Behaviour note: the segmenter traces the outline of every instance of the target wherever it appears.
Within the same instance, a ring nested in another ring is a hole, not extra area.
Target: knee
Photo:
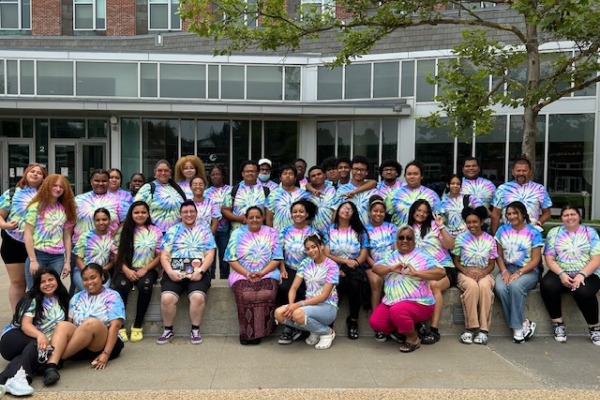
[[[274,313],[275,318],[280,322],[283,322],[284,319],[283,314],[284,310],[286,306],[282,306],[278,308],[277,308]]]
[[[165,307],[174,306],[176,305],[178,301],[178,297],[170,293],[163,293],[161,296],[161,307]]]
[[[87,318],[78,328],[84,329],[86,330],[93,331],[100,328],[104,328],[104,324],[99,319],[91,317],[92,318]]]
[[[192,304],[197,307],[204,306],[205,304],[205,297],[203,294],[197,293],[193,293],[189,298],[190,304]]]
[[[305,325],[305,318],[306,318],[304,310],[300,308],[299,308],[295,310],[292,315],[292,318],[295,323],[299,325]]]

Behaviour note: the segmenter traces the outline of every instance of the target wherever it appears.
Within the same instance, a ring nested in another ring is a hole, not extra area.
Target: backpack
[[[235,185],[234,185],[231,190],[232,204],[231,206],[233,210],[236,195],[238,191],[239,187],[239,183]],[[265,198],[266,199],[270,193],[270,189],[266,186],[262,186]]]
[[[469,207],[470,199],[470,194],[467,194],[463,196],[463,209]]]
[[[187,196],[183,190],[177,183],[169,181],[169,185],[175,189],[179,194],[182,197],[183,201],[187,200]],[[150,181],[152,182],[149,182],[150,188],[150,192],[152,198],[154,194],[156,187],[154,181]]]
[[[15,193],[16,191],[16,186],[15,188],[14,186],[9,189],[8,194],[9,204],[12,205],[12,201]]]

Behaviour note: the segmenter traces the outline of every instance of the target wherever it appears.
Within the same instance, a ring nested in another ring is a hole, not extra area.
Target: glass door
[[[34,160],[33,147],[33,143],[30,141],[12,141],[0,142],[0,149],[1,191],[3,192],[11,187],[14,187],[21,179],[27,166]]]
[[[50,145],[50,169],[51,173],[60,174],[68,178],[75,195],[80,194],[91,190],[89,177],[91,172],[97,169],[106,169],[107,163],[107,158],[106,143],[88,143],[82,142],[75,144],[71,144],[63,142],[55,142]]]
[[[107,169],[105,164],[106,154],[106,145],[102,143],[103,144],[81,144],[81,169],[82,182],[81,193],[91,190],[90,177],[91,172],[97,169]]]
[[[76,144],[71,144],[53,143],[50,148],[50,166],[49,173],[59,174],[65,176],[68,180],[73,191],[78,194],[76,190],[79,177],[76,171]]]

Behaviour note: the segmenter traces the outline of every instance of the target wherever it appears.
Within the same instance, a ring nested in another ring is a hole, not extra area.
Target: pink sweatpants
[[[375,331],[380,331],[387,335],[396,330],[400,333],[405,333],[414,331],[414,323],[426,321],[433,315],[435,305],[425,305],[412,301],[402,301],[390,306],[380,303],[371,315],[369,321],[371,328]]]

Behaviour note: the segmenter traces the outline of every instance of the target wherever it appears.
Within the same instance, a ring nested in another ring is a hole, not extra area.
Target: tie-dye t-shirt
[[[175,188],[168,184],[162,184],[154,179],[155,191],[153,195],[151,192],[151,185],[148,183],[142,186],[135,197],[135,201],[144,201],[149,205],[152,222],[163,232],[165,232],[180,221],[180,206],[184,200]]]
[[[492,203],[493,206],[502,210],[502,222],[507,223],[505,218],[506,206],[512,202],[519,201],[525,205],[532,224],[538,220],[543,210],[552,206],[552,201],[546,189],[543,185],[530,181],[522,186],[515,181],[511,181],[499,186],[494,196]]]
[[[216,248],[214,237],[207,227],[197,225],[192,228],[186,228],[182,223],[178,223],[167,231],[164,235],[160,249],[169,252],[172,258],[197,258],[204,259],[207,251]]]
[[[336,193],[337,201],[337,207],[346,201],[349,201],[355,204],[358,210],[361,221],[366,226],[369,222],[369,198],[378,192],[374,189],[373,189],[355,194],[352,198],[348,199],[343,196],[346,192],[347,193],[359,187],[350,182],[344,185],[343,185],[338,188]]]
[[[207,189],[204,194],[207,198],[211,199],[218,207],[222,207],[224,203],[226,197],[231,191],[231,186],[225,185],[220,187],[216,187],[212,186]],[[227,232],[229,229],[229,222],[226,218],[222,217],[219,221],[217,228],[217,232]]]
[[[301,199],[308,199],[309,195],[305,190],[294,187],[294,191],[290,192],[286,191],[283,187],[278,187],[277,189],[271,192],[266,200],[266,208],[273,213],[273,227],[278,230],[282,230],[283,228],[293,224],[293,221],[291,215],[291,207],[293,203]]]
[[[450,255],[447,249],[444,248],[442,242],[442,233],[433,220],[432,220],[430,229],[424,237],[421,237],[421,224],[414,224],[413,228],[415,232],[415,240],[416,248],[421,249],[428,253],[431,256],[441,265],[448,268],[455,268]]]
[[[287,267],[297,270],[300,265],[305,259],[306,257],[304,245],[304,240],[310,235],[318,233],[313,227],[309,226],[303,229],[298,229],[291,225],[286,227],[280,232],[279,239],[283,246],[284,260]]]
[[[581,224],[575,232],[570,232],[563,226],[554,227],[548,233],[544,250],[544,255],[552,256],[563,270],[568,273],[582,270],[591,259],[592,256],[600,254],[600,239],[596,230],[590,227]],[[600,268],[597,268],[595,273],[600,276]]]
[[[234,215],[243,216],[248,208],[252,206],[256,206],[264,209],[266,204],[265,197],[265,193],[262,185],[259,183],[249,186],[240,181],[236,194],[234,202],[231,195],[231,191],[225,196],[225,200],[222,206],[231,208]],[[232,228],[234,230],[244,225],[244,224],[237,222],[231,222]]]
[[[119,293],[111,289],[105,288],[102,292],[96,295],[91,295],[87,290],[83,290],[75,294],[70,300],[68,313],[69,317],[75,326],[80,326],[87,318],[95,318],[101,321],[108,328],[111,321],[119,319],[125,320],[125,309],[123,301]]]
[[[116,250],[113,237],[108,233],[100,235],[93,230],[80,236],[72,252],[83,260],[84,265],[95,263],[101,266],[106,265],[109,261],[111,256]]]
[[[265,182],[261,181],[258,182],[267,187],[271,190],[269,191],[272,192],[280,186],[272,180],[269,180]]]
[[[543,247],[543,240],[540,232],[532,226],[527,223],[523,229],[518,231],[513,228],[511,224],[503,224],[496,233],[495,239],[502,247],[503,254],[500,255],[506,264],[511,264],[522,267],[531,261],[531,252],[534,247]]]
[[[58,323],[65,320],[66,315],[57,298],[53,296],[53,297],[43,297],[42,307],[43,311],[39,321],[33,321],[33,325],[50,340]],[[36,300],[33,298],[30,305],[23,315],[33,319],[35,316]],[[4,328],[2,335],[12,329],[20,329],[21,325],[20,323],[11,323]]]
[[[384,278],[384,296],[382,300],[383,304],[390,306],[402,301],[411,301],[426,305],[431,305],[435,304],[435,300],[430,288],[428,281],[423,279],[393,272],[389,272]],[[442,267],[430,255],[423,251],[415,248],[413,251],[407,254],[402,254],[396,250],[391,253],[383,260],[382,265],[391,266],[401,263],[411,265],[416,271],[424,271],[435,268]]]
[[[111,234],[115,234],[121,221],[125,220],[128,210],[123,210],[121,200],[117,194],[110,192],[103,194],[96,194],[91,191],[74,197],[77,208],[77,220],[73,237],[73,241],[75,244],[81,235],[95,229],[94,222],[94,212],[99,208],[104,208],[108,210],[110,214],[110,222],[108,230]]]
[[[39,211],[39,203],[35,202],[27,208],[24,218],[24,222],[33,226],[33,249],[51,254],[64,254],[65,250],[63,238],[63,234],[65,230],[70,228],[74,225],[67,221],[64,207],[59,203],[47,206],[43,211]]]
[[[397,229],[398,229],[396,225],[384,221],[381,225],[376,227],[369,223],[366,227],[369,237],[370,247],[369,252],[371,257],[377,265],[384,258],[389,253],[394,250],[394,246],[396,239]]]
[[[258,232],[251,232],[248,226],[242,226],[238,229],[232,232],[224,257],[224,261],[238,261],[248,272],[258,272],[266,266],[271,260],[283,260],[283,251],[276,229],[263,225]],[[232,269],[229,276],[230,287],[236,282],[243,279],[248,279]],[[280,274],[279,267],[262,277],[262,279],[270,278],[276,280],[280,280]]]
[[[185,194],[187,199],[193,199],[193,193],[191,189],[190,182],[186,180],[178,182],[177,183],[181,188]]]
[[[368,248],[370,247],[368,234],[366,232],[360,235],[355,232],[351,227],[345,228],[336,228],[334,224],[331,224],[325,232],[324,244],[329,246],[330,251],[334,256],[350,259],[356,259],[363,248]]]
[[[6,230],[7,234],[17,241],[24,242],[24,223],[25,225],[24,217],[27,206],[30,202],[37,192],[37,189],[27,186],[23,188],[16,187],[12,199],[10,195],[10,189],[5,192],[0,199],[0,209],[9,212],[6,222],[17,221],[19,226],[14,230]]]
[[[386,208],[392,217],[392,222],[399,226],[405,225],[408,220],[408,212],[413,203],[417,200],[421,199],[428,200],[433,212],[439,212],[441,201],[438,195],[432,190],[424,186],[420,186],[413,190],[406,185],[398,189],[391,191],[385,199]]]
[[[134,200],[133,197],[130,192],[125,190],[121,188],[117,188],[119,189],[114,193],[120,198],[121,202],[121,206],[124,213],[126,215],[130,207]]]
[[[333,216],[337,206],[336,189],[332,186],[326,186],[322,189],[320,189],[321,195],[320,197],[310,193],[309,200],[317,206],[317,212],[311,223],[311,225],[320,232],[324,232],[333,221]]]
[[[319,264],[315,263],[315,261],[309,258],[306,258],[299,267],[296,276],[302,278],[306,285],[306,299],[310,299],[319,296],[323,291],[324,286],[328,283],[334,285],[332,290],[329,296],[323,303],[338,307],[338,296],[336,286],[339,282],[339,266],[332,260],[326,257],[324,262]]]
[[[497,187],[490,180],[480,177],[474,179],[470,179],[463,177],[462,181],[461,190],[461,194],[469,194],[481,200],[486,208],[490,205]]]
[[[308,179],[305,177],[304,177],[300,179],[298,183],[299,183],[300,188],[304,190],[306,189],[306,186],[308,182]]]
[[[457,237],[460,234],[467,231],[466,224],[461,215],[464,207],[464,195],[459,195],[456,197],[446,197],[441,201],[440,211],[441,215],[445,218],[448,231],[453,237]],[[475,208],[483,205],[482,201],[477,198],[473,195],[469,195],[469,207]]]
[[[195,202],[197,213],[196,224],[206,226],[210,231],[211,222],[213,218],[219,219],[219,221],[222,217],[220,206],[212,201],[209,197],[204,197],[203,202]]]
[[[495,240],[489,233],[483,232],[480,236],[476,236],[468,231],[460,234],[455,240],[455,245],[451,253],[461,258],[460,259],[460,264],[466,268],[479,268],[483,269],[487,268],[489,259],[498,259],[497,245]]]
[[[401,188],[401,187],[406,185],[407,184],[403,181],[397,179],[392,186],[388,186],[384,180],[378,182],[376,188],[377,193],[380,197],[381,196],[384,200],[388,194],[394,190]]]

